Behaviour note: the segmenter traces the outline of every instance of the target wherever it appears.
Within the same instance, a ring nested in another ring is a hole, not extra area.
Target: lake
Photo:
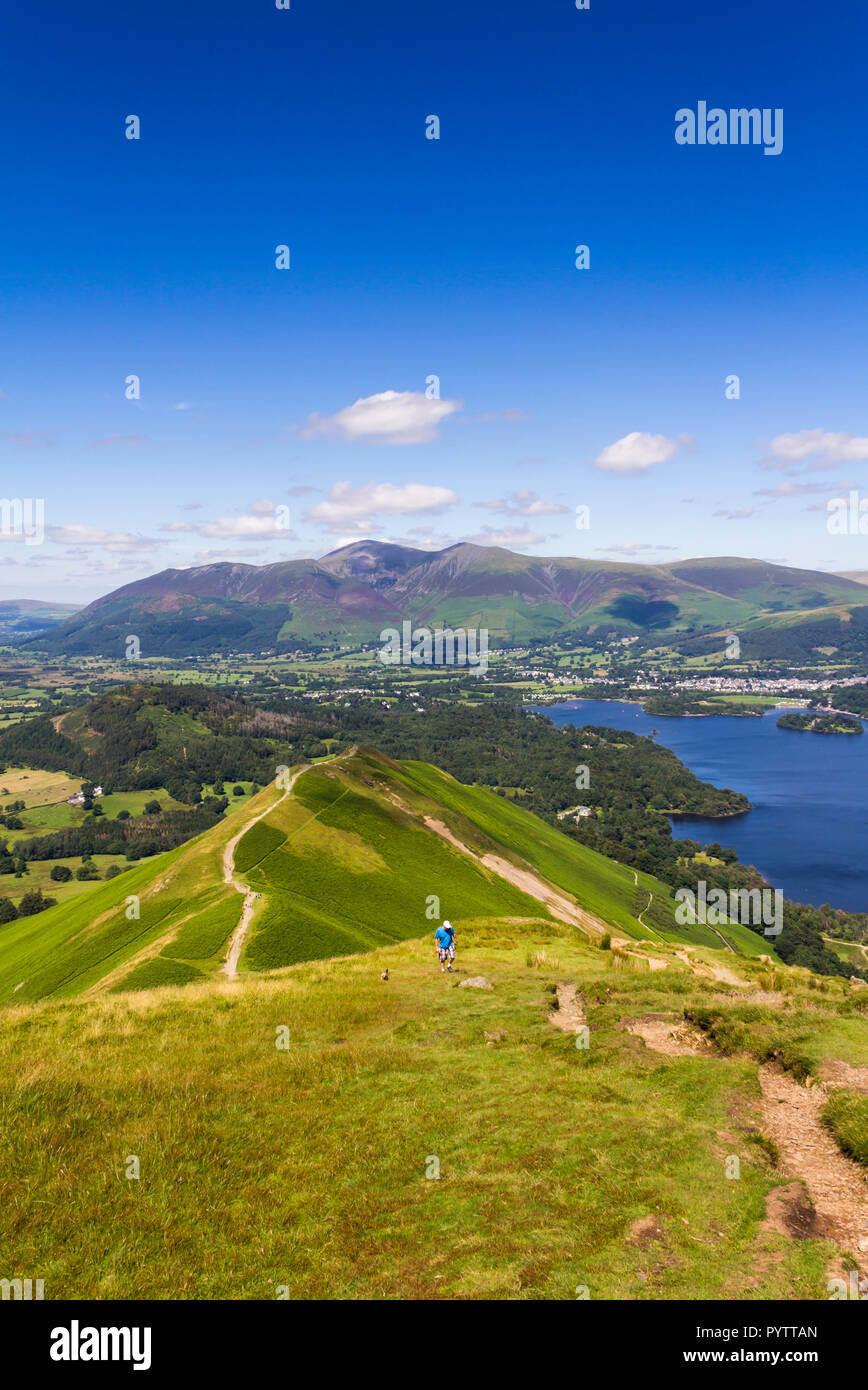
[[[534,707],[558,725],[597,724],[648,736],[656,728],[656,741],[668,747],[701,779],[745,793],[754,808],[742,816],[715,821],[704,818],[673,819],[673,835],[731,846],[744,864],[754,864],[790,900],[819,905],[826,903],[851,911],[868,911],[868,730],[862,737],[812,734],[778,729],[775,724],[783,710],[777,708],[760,717],[721,716],[676,718],[646,715],[636,703],[574,700],[557,705]]]

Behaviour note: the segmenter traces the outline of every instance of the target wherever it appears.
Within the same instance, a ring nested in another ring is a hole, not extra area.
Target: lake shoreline
[[[868,865],[864,850],[864,826],[868,809],[868,740],[853,737],[804,739],[797,745],[775,726],[782,707],[812,715],[819,712],[793,700],[775,702],[763,716],[751,719],[672,715],[664,726],[662,715],[646,715],[639,700],[591,700],[574,697],[544,705],[527,705],[559,726],[598,725],[650,738],[656,726],[659,745],[669,748],[696,776],[718,788],[739,790],[751,801],[750,809],[713,816],[667,811],[674,839],[693,838],[705,843],[719,840],[736,852],[741,863],[753,866],[790,901],[817,907],[826,905],[853,913],[868,913]]]

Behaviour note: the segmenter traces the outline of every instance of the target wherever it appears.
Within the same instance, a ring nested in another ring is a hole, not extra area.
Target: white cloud
[[[198,534],[209,538],[226,539],[273,539],[295,540],[296,536],[287,526],[286,522],[276,511],[272,503],[270,514],[242,514],[234,517],[230,516],[219,517],[213,522],[203,524],[194,528]]]
[[[756,490],[754,496],[761,496],[782,498],[800,496],[819,493],[826,493],[833,489],[846,490],[859,485],[854,481],[814,483],[797,483],[787,480],[783,480],[773,488]]]
[[[509,515],[535,516],[550,515],[569,512],[569,507],[552,502],[544,502],[530,490],[519,490],[504,498],[484,501],[474,505],[479,507]]]
[[[187,522],[179,520],[164,524],[160,529],[169,532],[179,532],[186,533],[193,532],[197,529],[193,525]]]
[[[305,515],[305,519],[324,526],[334,534],[355,529],[354,540],[375,530],[373,518],[377,515],[437,514],[447,507],[457,503],[458,497],[451,489],[420,483],[409,483],[398,486],[390,483],[369,483],[355,488],[348,480],[333,484],[326,499],[315,504]]]
[[[429,443],[438,437],[437,427],[443,419],[461,409],[463,402],[456,400],[432,399],[422,393],[386,391],[357,401],[327,418],[312,413],[301,433],[303,438],[327,437],[352,442],[364,440],[381,443],[406,445]]]
[[[520,527],[499,529],[485,525],[479,533],[461,538],[466,542],[484,546],[496,546],[512,549],[520,549],[539,544],[549,539],[546,535]]]
[[[104,576],[113,576],[127,574],[138,571],[150,572],[151,564],[127,560],[119,560],[108,562],[96,557],[90,557],[86,561],[82,569],[76,572],[79,577]]]
[[[604,448],[594,460],[594,466],[602,471],[625,472],[643,472],[673,457],[679,448],[691,445],[693,441],[688,435],[680,435],[673,439],[664,436],[634,431]]]
[[[245,548],[244,550],[220,549],[207,549],[196,552],[193,557],[194,563],[203,564],[226,562],[250,563],[253,558],[261,556],[266,553],[262,550]]]
[[[525,421],[531,418],[529,414],[519,409],[513,408],[490,411],[474,416],[467,416],[463,418],[462,423],[467,424],[503,422],[510,423],[517,423]]]
[[[47,531],[48,536],[54,543],[92,548],[100,548],[113,553],[127,553],[155,549],[162,543],[153,539],[121,532],[115,532],[100,528],[75,526],[48,526]]]
[[[776,436],[770,443],[764,465],[771,468],[796,469],[803,463],[806,471],[833,468],[837,463],[863,461],[868,460],[868,437],[860,437],[841,432],[828,432],[818,428]]]
[[[635,542],[615,544],[605,547],[597,547],[596,550],[600,553],[613,553],[633,555],[639,552],[655,551],[668,552],[677,551],[678,547]]]
[[[755,509],[751,507],[735,510],[731,510],[723,509],[715,511],[714,516],[723,518],[728,520],[745,519],[754,515]]]

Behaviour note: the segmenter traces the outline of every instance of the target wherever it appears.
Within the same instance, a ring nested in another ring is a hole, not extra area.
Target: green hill
[[[741,957],[737,969],[751,988],[740,991],[694,973],[668,946],[653,948],[667,968],[645,972],[571,928],[539,918],[518,924],[480,918],[459,930],[458,977],[441,977],[427,940],[408,940],[348,959],[298,965],[272,976],[0,1009],[0,1136],[4,1176],[0,1238],[9,1275],[39,1271],[47,1299],[408,1299],[827,1300],[829,1274],[861,1261],[855,1237],[823,1226],[829,1193],[803,1188],[800,1154],[773,1137],[773,1126],[806,1096],[822,1101],[819,1079],[829,1061],[868,1065],[864,996],[844,982]],[[558,982],[572,982],[589,1030],[587,1047],[578,1046],[568,1010],[555,1007]],[[846,1163],[843,1197],[858,1203],[861,1180],[856,1163]],[[821,1126],[796,1119],[794,1132],[822,1149]],[[644,1041],[655,1022],[668,1055]],[[483,974],[492,990],[456,987]],[[815,1083],[809,1093],[795,1081],[807,1074]]]
[[[439,917],[461,925],[480,919],[561,921],[596,939],[609,930],[621,937],[721,948],[722,938],[746,954],[772,954],[768,941],[736,923],[719,930],[675,924],[672,891],[658,880],[610,861],[485,788],[466,786],[427,764],[394,761],[370,750],[319,763],[299,776],[290,795],[272,784],[192,841],[129,870],[81,897],[0,928],[0,1003],[197,981],[223,968],[228,940],[240,918],[243,897],[224,880],[224,854],[230,841],[240,836],[234,858],[235,876],[262,897],[252,901],[252,920],[241,957],[241,971],[267,971],[300,962],[359,952],[432,933]]]

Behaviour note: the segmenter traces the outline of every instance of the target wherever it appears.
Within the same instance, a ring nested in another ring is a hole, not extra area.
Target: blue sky
[[[45,543],[0,537],[0,596],[84,600],[169,565],[314,556],[365,534],[431,548],[469,538],[527,552],[660,562],[698,554],[741,554],[827,569],[868,568],[864,537],[828,535],[826,499],[867,486],[866,339],[865,13],[853,4],[653,3],[556,0],[424,4],[315,0],[162,3],[139,7],[93,3],[13,15],[7,22],[0,100],[4,169],[0,231],[0,451],[4,496],[45,499]],[[675,111],[707,105],[783,110],[783,151],[769,158],[758,145],[677,145]],[[141,139],[125,138],[126,116],[140,117]],[[440,140],[425,139],[427,116],[440,117]],[[575,269],[578,244],[590,247],[590,269]],[[275,268],[278,245],[290,246],[290,269]],[[740,377],[740,399],[725,399],[728,375]],[[576,506],[589,507],[590,529],[576,529]],[[125,398],[129,375],[141,379],[140,399]],[[439,377],[440,401],[425,396],[429,377]]]

